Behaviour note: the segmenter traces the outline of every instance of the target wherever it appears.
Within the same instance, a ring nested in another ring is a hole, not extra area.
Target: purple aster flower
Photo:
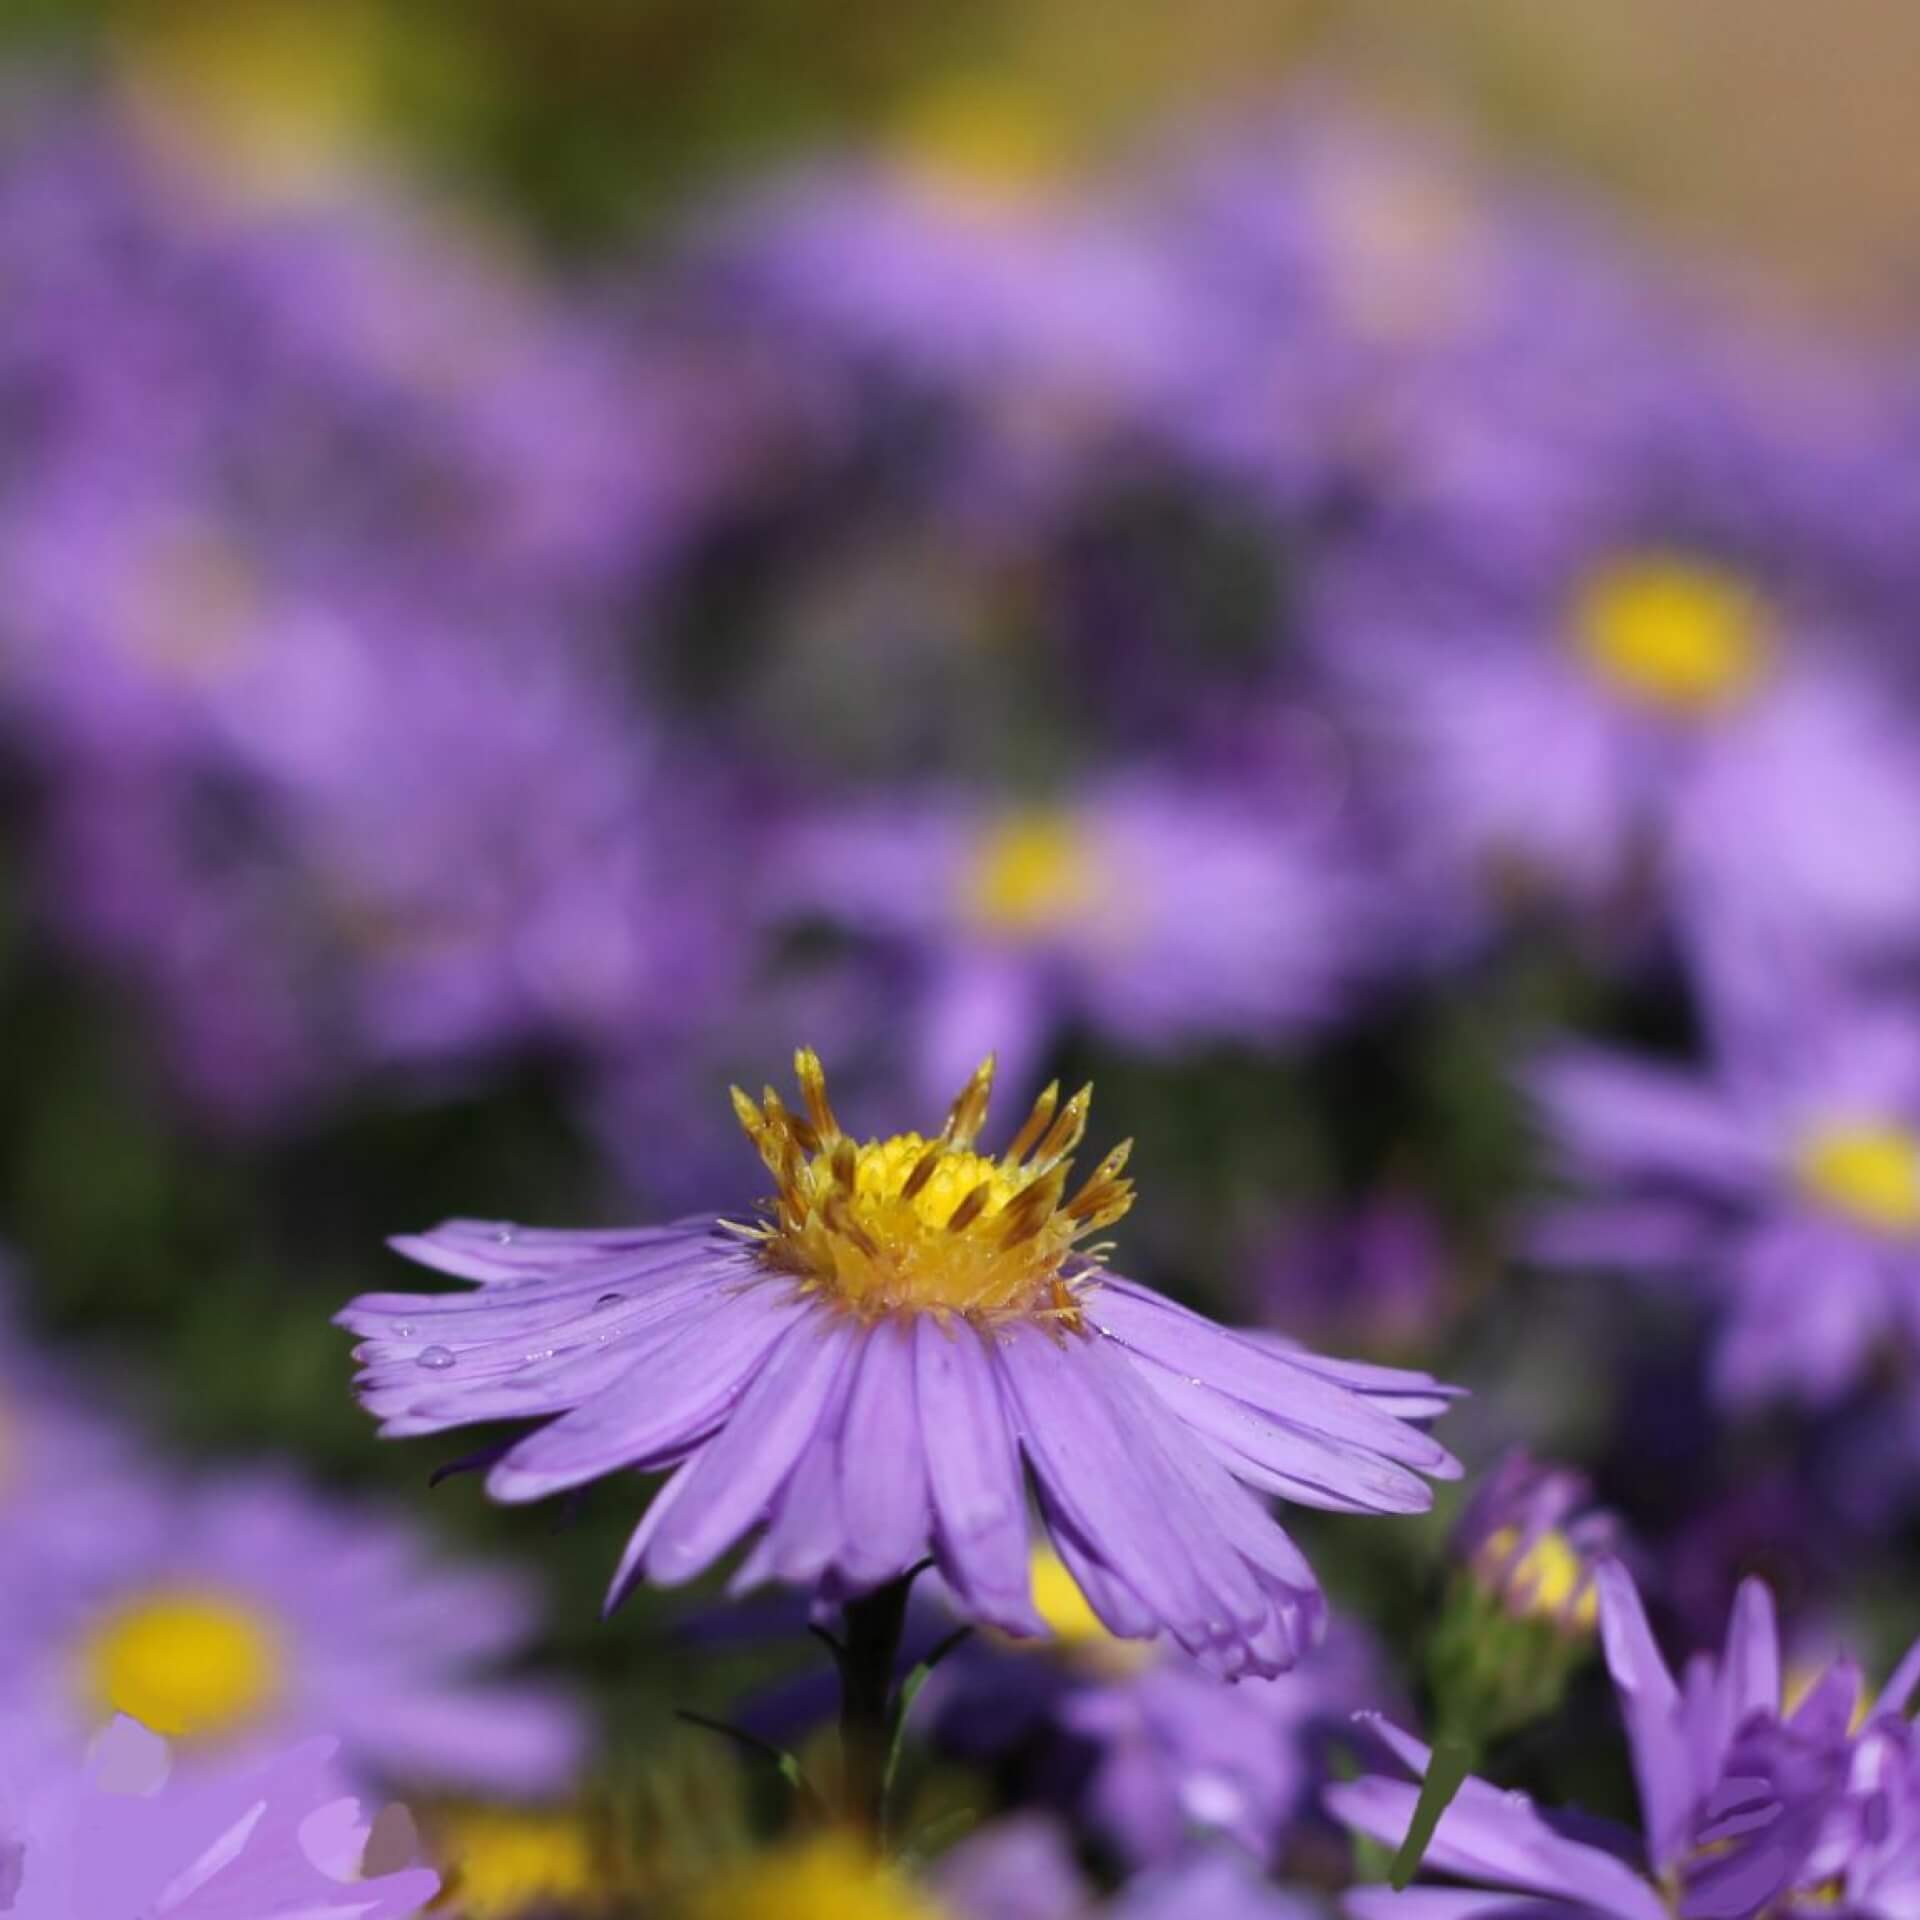
[[[1031,1070],[1063,1022],[1080,1021],[1138,1047],[1172,1049],[1222,1037],[1271,1041],[1327,1019],[1346,1003],[1361,971],[1367,897],[1328,833],[1295,828],[1245,797],[1138,773],[1098,783],[1057,803],[1023,806],[968,799],[888,802],[801,824],[780,862],[790,907],[823,914],[913,956],[921,983],[921,1087],[948,1086],[993,1043],[1014,1075]]]
[[[1756,1581],[1740,1589],[1720,1659],[1701,1655],[1677,1682],[1654,1643],[1638,1593],[1619,1562],[1607,1562],[1597,1573],[1603,1641],[1632,1755],[1642,1814],[1640,1836],[1541,1812],[1527,1799],[1471,1777],[1442,1817],[1426,1857],[1429,1867],[1469,1884],[1455,1889],[1360,1889],[1348,1895],[1348,1909],[1365,1920],[1396,1914],[1460,1917],[1513,1911],[1517,1901],[1540,1913],[1598,1912],[1626,1920],[1659,1920],[1676,1910],[1688,1920],[1744,1920],[1783,1901],[1818,1903],[1817,1889],[1836,1869],[1818,1850],[1847,1812],[1846,1787],[1858,1757],[1850,1730],[1864,1706],[1857,1669],[1842,1659],[1817,1676],[1790,1711],[1783,1700],[1780,1645],[1770,1593]],[[1385,1845],[1399,1844],[1418,1798],[1415,1787],[1377,1776],[1329,1789],[1326,1801],[1338,1818]],[[1380,1740],[1411,1773],[1424,1776],[1431,1757],[1422,1742],[1380,1722]],[[1879,1702],[1881,1712],[1895,1707],[1912,1684],[1917,1657],[1910,1655]]]
[[[520,1650],[535,1614],[524,1584],[501,1573],[436,1567],[411,1528],[381,1516],[328,1506],[284,1479],[260,1475],[165,1488],[138,1521],[116,1506],[69,1517],[68,1532],[92,1524],[91,1549],[59,1589],[0,1609],[0,1695],[19,1724],[52,1741],[82,1739],[117,1711],[178,1742],[183,1762],[207,1766],[325,1728],[342,1741],[358,1775],[529,1795],[565,1787],[582,1756],[584,1727],[574,1707],[548,1686],[482,1681],[481,1671]]]
[[[1017,1634],[1044,1630],[1029,1597],[1027,1474],[1052,1542],[1101,1621],[1124,1638],[1161,1634],[1226,1674],[1284,1672],[1321,1635],[1326,1611],[1311,1571],[1256,1494],[1348,1511],[1419,1512],[1432,1498],[1420,1476],[1457,1473],[1451,1457],[1415,1424],[1444,1410],[1450,1393],[1424,1376],[1329,1359],[1229,1332],[1106,1270],[1092,1237],[1130,1207],[1124,1146],[1069,1188],[1091,1090],[1063,1103],[1050,1087],[1000,1157],[979,1153],[993,1063],[969,1080],[939,1134],[858,1142],[840,1129],[815,1055],[796,1058],[805,1111],[735,1093],[736,1111],[777,1184],[756,1225],[695,1219],[667,1227],[559,1232],[457,1222],[395,1244],[419,1261],[479,1284],[472,1296],[371,1294],[339,1316],[359,1338],[359,1392],[390,1435],[419,1434],[506,1416],[543,1419],[490,1469],[489,1491],[506,1501],[533,1500],[622,1470],[672,1470],[622,1557],[609,1603],[642,1579],[670,1585],[693,1579],[750,1534],[758,1537],[733,1580],[738,1591],[771,1577],[858,1595],[931,1558],[968,1614]]]
[[[1797,1009],[1793,1031],[1767,1035],[1736,1021],[1705,1069],[1668,1066],[1580,1046],[1547,1055],[1528,1077],[1554,1145],[1585,1194],[1549,1207],[1528,1240],[1535,1258],[1676,1276],[1704,1286],[1721,1314],[1714,1368],[1718,1390],[1735,1403],[1785,1395],[1817,1406],[1834,1403],[1862,1383],[1892,1341],[1909,1352],[1920,1337],[1920,1028],[1902,1011],[1827,991]]]
[[[1043,1641],[980,1637],[949,1658],[932,1678],[919,1710],[934,1744],[975,1762],[1018,1756],[1040,1797],[1083,1820],[1118,1857],[1134,1868],[1173,1861],[1197,1832],[1218,1832],[1259,1859],[1278,1859],[1312,1813],[1324,1773],[1326,1736],[1363,1706],[1378,1706],[1387,1695],[1382,1663],[1360,1628],[1335,1618],[1325,1639],[1284,1676],[1245,1679],[1233,1687],[1174,1647],[1115,1639],[1094,1612],[1056,1553],[1041,1546],[1032,1555],[1032,1599],[1048,1633]]]
[[[125,1915],[158,1920],[404,1920],[423,1911],[440,1889],[436,1874],[411,1865],[411,1825],[397,1806],[369,1824],[334,1758],[333,1743],[320,1738],[261,1759],[204,1770],[175,1769],[166,1741],[123,1716],[112,1721],[83,1753],[78,1747],[33,1769],[14,1766],[0,1787],[0,1901],[15,1920],[99,1920]]]
[[[1451,1550],[1477,1580],[1492,1588],[1515,1615],[1551,1620],[1566,1627],[1590,1630],[1599,1612],[1594,1569],[1615,1550],[1617,1528],[1612,1516],[1591,1508],[1591,1488],[1582,1474],[1534,1460],[1521,1449],[1505,1456],[1479,1483],[1455,1525]]]

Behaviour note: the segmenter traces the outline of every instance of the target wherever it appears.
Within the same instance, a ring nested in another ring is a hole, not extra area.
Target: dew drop
[[[512,1228],[503,1227],[496,1230],[494,1237],[495,1243],[502,1246],[511,1245],[517,1236]]]
[[[410,1323],[397,1323],[392,1329],[392,1337],[404,1340],[412,1338],[415,1331],[414,1326]]]
[[[446,1370],[455,1364],[455,1355],[442,1345],[433,1345],[426,1348],[417,1356],[416,1363],[419,1367],[434,1371]]]
[[[618,1292],[609,1292],[600,1296],[595,1303],[597,1307],[605,1307],[620,1302],[624,1296]]]
[[[1527,1793],[1516,1790],[1509,1790],[1503,1796],[1506,1805],[1515,1812],[1531,1812],[1533,1804]]]

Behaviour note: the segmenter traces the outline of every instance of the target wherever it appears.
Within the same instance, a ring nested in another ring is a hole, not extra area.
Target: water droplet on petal
[[[1503,1795],[1504,1803],[1512,1810],[1518,1812],[1531,1812],[1533,1804],[1527,1793],[1516,1790],[1510,1790]]]
[[[620,1302],[624,1296],[618,1292],[609,1292],[600,1296],[595,1304],[599,1307],[604,1307]]]
[[[446,1370],[455,1364],[455,1355],[443,1345],[432,1345],[422,1350],[415,1360],[419,1367],[434,1371]]]
[[[397,1323],[392,1329],[392,1336],[401,1340],[409,1339],[413,1336],[415,1329],[411,1323]]]
[[[510,1245],[514,1242],[516,1235],[514,1229],[503,1227],[496,1230],[494,1237],[496,1244],[503,1246]]]

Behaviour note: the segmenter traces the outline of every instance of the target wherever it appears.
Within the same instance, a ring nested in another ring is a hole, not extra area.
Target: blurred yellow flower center
[[[1030,1591],[1034,1607],[1051,1635],[1044,1643],[995,1634],[996,1640],[1010,1651],[1050,1651],[1065,1654],[1073,1665],[1088,1667],[1106,1675],[1132,1673],[1156,1659],[1156,1649],[1148,1642],[1118,1638],[1098,1616],[1062,1559],[1050,1545],[1036,1544],[1030,1553]]]
[[[896,122],[892,144],[895,153],[919,182],[946,196],[991,205],[1031,200],[1064,172],[1067,153],[1058,119],[1034,92],[981,76],[955,78],[918,94]]]
[[[1652,554],[1619,559],[1592,572],[1578,590],[1574,613],[1576,637],[1590,666],[1614,688],[1645,705],[1684,716],[1701,717],[1734,706],[1755,687],[1768,665],[1769,639],[1764,605],[1750,586],[1730,572],[1675,556]]]
[[[223,189],[253,199],[277,199],[324,184],[364,142],[376,112],[385,54],[380,17],[368,0],[174,0],[170,3],[118,11],[113,39],[123,81],[148,130],[216,180]]]
[[[963,870],[961,907],[964,919],[979,931],[1006,936],[1033,936],[1066,926],[1094,902],[1098,891],[1096,864],[1081,829],[1069,813],[1049,811],[1027,811],[1009,815],[986,832]]]
[[[1876,1231],[1902,1235],[1920,1233],[1920,1136],[1904,1128],[1881,1125],[1834,1126],[1816,1131],[1802,1146],[1797,1167],[1804,1190],[1824,1206]]]
[[[1131,1205],[1132,1185],[1121,1176],[1132,1143],[1116,1147],[1070,1197],[1067,1185],[1092,1096],[1089,1086],[1061,1106],[1057,1084],[1047,1087],[1007,1150],[996,1159],[974,1149],[989,1101],[994,1062],[987,1060],[963,1089],[938,1135],[904,1134],[860,1144],[842,1132],[830,1104],[818,1056],[805,1049],[795,1057],[805,1114],[791,1112],[770,1087],[757,1104],[735,1087],[734,1111],[778,1183],[762,1223],[743,1230],[759,1243],[767,1260],[836,1303],[865,1316],[926,1312],[988,1320],[1020,1315],[1078,1327],[1077,1289],[1104,1249],[1082,1245],[1087,1236],[1119,1219]]]
[[[250,1604],[218,1593],[182,1589],[157,1591],[114,1610],[90,1635],[83,1652],[85,1691],[95,1709],[126,1714],[153,1731],[178,1739],[220,1739],[259,1719],[274,1706],[284,1683],[284,1652],[273,1624]]]
[[[450,1909],[464,1920],[509,1920],[554,1909],[589,1912],[607,1892],[602,1862],[590,1828],[578,1814],[499,1807],[447,1809],[430,1822],[433,1855],[446,1881],[439,1905]]]
[[[833,1831],[776,1849],[710,1882],[685,1907],[686,1920],[946,1920],[945,1909],[892,1865],[877,1857],[854,1835]]]
[[[1507,1526],[1488,1537],[1479,1554],[1481,1564],[1522,1615],[1591,1630],[1598,1621],[1598,1597],[1584,1560],[1560,1529],[1544,1530],[1525,1552],[1517,1554],[1522,1536],[1517,1529]]]

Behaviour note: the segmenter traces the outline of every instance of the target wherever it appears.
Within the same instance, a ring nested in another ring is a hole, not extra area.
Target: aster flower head
[[[1780,1642],[1771,1595],[1759,1581],[1746,1582],[1736,1599],[1721,1656],[1698,1655],[1677,1679],[1655,1644],[1639,1594],[1621,1564],[1609,1560],[1597,1570],[1602,1637],[1638,1785],[1642,1822],[1638,1836],[1564,1820],[1476,1777],[1468,1779],[1440,1819],[1426,1863],[1467,1885],[1399,1894],[1363,1887],[1346,1899],[1356,1920],[1445,1915],[1454,1920],[1511,1911],[1518,1896],[1540,1903],[1542,1912],[1604,1914],[1627,1920],[1747,1920],[1760,1913],[1821,1909],[1836,1878],[1844,1882],[1872,1842],[1887,1842],[1891,1794],[1869,1811],[1858,1788],[1897,1772],[1899,1718],[1881,1735],[1856,1735],[1897,1710],[1920,1664],[1911,1653],[1875,1704],[1865,1700],[1858,1669],[1842,1657],[1814,1677],[1792,1705],[1784,1698]],[[1384,1844],[1398,1845],[1414,1810],[1417,1788],[1376,1775],[1330,1789],[1326,1801],[1338,1819]],[[1419,1777],[1432,1761],[1423,1742],[1378,1721],[1373,1728],[1398,1762]],[[1882,1844],[1875,1863],[1900,1851]]]
[[[1328,819],[1279,810],[1249,791],[1137,771],[1022,804],[981,794],[926,795],[855,804],[800,822],[779,857],[789,910],[827,918],[905,962],[918,1004],[918,1076],[923,1092],[950,1087],[991,1043],[1010,1075],[1023,1075],[1070,1021],[1161,1053],[1226,1037],[1272,1044],[1325,1023],[1345,1009],[1369,967],[1378,906]]]
[[[1523,1449],[1505,1456],[1481,1482],[1456,1524],[1451,1549],[1474,1581],[1491,1591],[1516,1616],[1543,1619],[1572,1632],[1591,1631],[1599,1616],[1594,1574],[1597,1563],[1612,1553],[1616,1528],[1610,1516],[1591,1509],[1591,1490],[1583,1475],[1532,1459]]]
[[[1608,1267],[1702,1287],[1717,1312],[1716,1386],[1734,1404],[1784,1397],[1819,1406],[1837,1403],[1864,1383],[1889,1343],[1910,1352],[1920,1345],[1920,1029],[1906,1013],[1827,986],[1791,1004],[1791,1022],[1725,1021],[1705,1067],[1673,1066],[1587,1046],[1561,1046],[1534,1064],[1527,1083],[1575,1191],[1543,1208],[1527,1235],[1531,1254],[1550,1264]]]
[[[1442,1412],[1451,1394],[1422,1375],[1334,1360],[1221,1328],[1109,1270],[1093,1235],[1122,1217],[1132,1197],[1118,1149],[1076,1184],[1072,1166],[1091,1098],[1048,1089],[1002,1153],[980,1152],[993,1065],[971,1077],[938,1133],[856,1141],[838,1123],[816,1056],[797,1056],[802,1108],[735,1093],[736,1110],[776,1184],[755,1223],[694,1219],[663,1228],[551,1233],[459,1221],[395,1244],[412,1257],[479,1284],[473,1296],[366,1295],[339,1317],[360,1339],[360,1396],[390,1434],[418,1434],[505,1416],[545,1419],[490,1468],[489,1491],[502,1500],[531,1500],[626,1469],[673,1470],[627,1546],[609,1601],[642,1579],[670,1585],[696,1577],[747,1536],[758,1536],[734,1578],[736,1591],[771,1578],[851,1596],[885,1585],[930,1558],[968,1615],[1016,1634],[1043,1630],[1030,1598],[1027,1475],[1046,1531],[1095,1614],[1119,1636],[1168,1638],[1228,1675],[1282,1672],[1320,1635],[1326,1611],[1310,1569],[1254,1493],[1352,1512],[1419,1512],[1432,1498],[1423,1478],[1458,1469],[1417,1423]]]
[[[100,1537],[64,1582],[0,1617],[0,1692],[11,1704],[22,1743],[74,1744],[120,1713],[171,1739],[182,1768],[212,1767],[258,1754],[283,1741],[325,1730],[359,1776],[534,1796],[566,1787],[583,1755],[584,1729],[572,1704],[545,1686],[483,1679],[483,1667],[517,1653],[534,1624],[531,1597],[519,1581],[497,1572],[434,1566],[411,1528],[385,1516],[332,1506],[287,1480],[264,1474],[207,1480],[186,1488],[148,1484],[145,1515],[108,1505],[92,1516]]]

